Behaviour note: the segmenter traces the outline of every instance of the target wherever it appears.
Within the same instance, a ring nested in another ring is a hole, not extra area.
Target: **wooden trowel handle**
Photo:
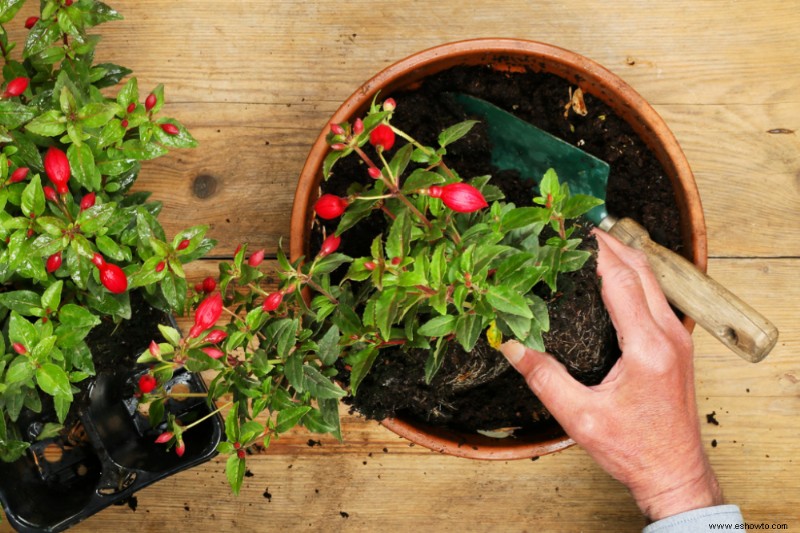
[[[745,360],[755,363],[761,361],[777,343],[778,329],[763,316],[734,294],[695,267],[690,261],[652,241],[647,231],[632,219],[624,218],[619,220],[610,228],[609,233],[624,243],[645,253],[661,287],[670,302]]]

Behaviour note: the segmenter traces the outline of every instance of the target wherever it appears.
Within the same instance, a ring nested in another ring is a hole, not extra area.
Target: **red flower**
[[[45,197],[48,201],[57,202],[58,200],[57,194],[56,192],[52,187],[48,186],[43,186],[43,190]]]
[[[82,211],[90,208],[95,205],[96,197],[96,193],[92,192],[83,197],[80,203],[80,210]]]
[[[214,291],[216,287],[216,280],[212,277],[209,276],[204,279],[202,283],[202,290],[206,293],[210,293]]]
[[[214,347],[205,347],[200,350],[213,359],[218,359],[224,356],[224,352],[218,348]]]
[[[256,267],[263,262],[265,254],[265,250],[262,249],[255,252],[249,257],[248,261],[248,265],[252,267]]]
[[[25,23],[25,27],[26,29],[30,29],[38,22],[39,18],[40,17],[32,16],[26,19]]]
[[[20,167],[15,170],[8,179],[8,183],[16,183],[25,180],[29,172],[29,168],[25,167]]]
[[[174,436],[175,435],[171,432],[167,431],[162,433],[155,439],[155,443],[162,444],[167,442],[171,440]]]
[[[215,324],[221,315],[223,305],[221,295],[217,293],[202,301],[195,312],[195,322],[190,331],[189,336],[196,339],[202,332],[207,330]]]
[[[66,193],[67,189],[67,183],[71,174],[69,162],[65,153],[56,147],[50,147],[45,155],[44,162],[45,170],[49,178],[56,186],[59,193]]]
[[[391,150],[395,141],[395,134],[391,127],[385,124],[380,124],[370,132],[370,143],[377,148],[384,150]]]
[[[341,237],[334,235],[329,235],[322,244],[319,252],[317,257],[324,257],[336,251],[340,245],[341,241]]]
[[[149,374],[144,374],[139,378],[138,385],[140,391],[145,394],[152,392],[157,386],[157,381],[155,377],[148,373]]]
[[[281,303],[283,299],[283,293],[279,291],[270,294],[264,301],[261,309],[265,312],[269,312],[273,311],[278,308]]]
[[[17,342],[12,344],[12,347],[15,352],[21,355],[23,355],[27,353],[27,349],[26,348],[23,344]]]
[[[344,212],[348,204],[347,199],[331,194],[323,194],[317,201],[314,206],[314,210],[322,219],[333,219],[341,216]]]
[[[128,284],[127,278],[123,270],[117,265],[107,263],[104,267],[100,269],[100,279],[103,285],[111,292],[115,294],[120,294],[126,291]]]
[[[160,125],[161,129],[166,133],[173,136],[179,134],[180,132],[179,128],[173,124],[169,123],[165,123]]]
[[[26,77],[19,77],[14,79],[9,82],[3,95],[6,98],[19,96],[24,93],[27,88],[30,80]]]
[[[46,262],[46,269],[48,273],[52,273],[56,271],[61,266],[62,262],[62,252],[60,251],[49,256]]]
[[[227,338],[227,334],[224,330],[216,329],[210,332],[205,338],[204,341],[212,344],[216,344]]]
[[[106,267],[106,262],[102,255],[98,253],[95,253],[91,261],[98,269],[102,269]]]
[[[145,107],[146,111],[148,111],[152,110],[155,106],[157,102],[157,100],[156,96],[152,93],[150,93],[147,97],[145,101]]]
[[[190,240],[188,239],[182,239],[184,240],[180,241],[176,248],[178,251],[183,250],[187,248],[190,244]]]
[[[444,204],[452,210],[462,213],[470,213],[488,206],[488,204],[480,191],[471,185],[464,183],[453,183],[443,186],[433,186],[429,188],[429,196],[436,198],[441,198]]]

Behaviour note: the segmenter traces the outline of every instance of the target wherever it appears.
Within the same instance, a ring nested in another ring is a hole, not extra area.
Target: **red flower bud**
[[[58,197],[56,192],[52,187],[48,186],[43,186],[43,190],[45,197],[48,201],[56,202],[58,201]]]
[[[27,351],[26,347],[22,344],[18,342],[16,342],[12,344],[12,346],[13,350],[17,353],[21,355],[23,355],[27,353]]]
[[[391,264],[395,266],[400,264],[402,260],[401,258],[396,256],[391,259]]]
[[[394,99],[392,98],[388,98],[384,101],[383,105],[383,109],[387,111],[393,111],[396,107],[396,103]]]
[[[46,262],[46,269],[48,273],[52,273],[56,271],[61,266],[62,262],[62,252],[60,251],[49,256]]]
[[[204,341],[212,344],[216,344],[227,338],[227,334],[224,330],[216,329],[210,332],[205,338]]]
[[[44,162],[45,170],[49,178],[56,186],[59,193],[66,192],[66,186],[71,174],[69,162],[65,153],[56,147],[50,147],[45,155]]]
[[[98,253],[95,253],[91,261],[98,269],[102,269],[106,267],[106,262],[102,255]]]
[[[237,457],[240,459],[245,459],[246,453],[244,449],[238,449],[237,452]]]
[[[223,304],[220,293],[216,293],[202,301],[195,312],[195,322],[190,331],[190,337],[195,338],[199,336],[201,332],[205,331],[212,327],[217,321],[221,315]]]
[[[61,195],[65,195],[68,193],[69,189],[67,185],[65,184],[58,184],[56,188],[58,193]]]
[[[361,118],[357,118],[354,123],[353,126],[353,131],[356,135],[361,134],[364,130],[364,126],[363,122]]]
[[[161,351],[159,345],[154,340],[150,343],[149,347],[149,351],[153,357],[158,358],[162,357],[161,356]]]
[[[218,359],[224,356],[223,351],[218,348],[214,347],[205,347],[200,349],[207,355],[213,359]]]
[[[121,294],[127,290],[128,282],[127,278],[123,270],[117,265],[107,263],[104,268],[100,268],[100,280],[107,290],[115,294]]]
[[[384,150],[391,150],[395,141],[395,134],[391,127],[385,124],[380,124],[370,132],[370,143],[377,148]]]
[[[262,249],[255,252],[249,257],[248,261],[248,265],[252,267],[256,267],[264,261],[265,251]]]
[[[67,7],[71,6],[73,4],[73,0],[65,0],[64,4],[65,4],[66,8]]]
[[[123,119],[121,122],[121,126],[125,129],[127,129],[129,125],[129,121],[127,119]]]
[[[167,431],[162,433],[155,439],[155,443],[161,444],[169,442],[174,436],[175,435],[171,432]]]
[[[181,440],[179,440],[176,445],[175,450],[176,454],[180,457],[184,455],[186,447],[185,448],[185,443]]]
[[[314,210],[322,219],[333,219],[341,216],[344,212],[348,204],[347,199],[331,194],[323,194],[314,205]]]
[[[136,103],[132,102],[127,106],[126,112],[130,114],[131,113],[135,110],[136,106]]]
[[[210,293],[214,291],[216,287],[216,280],[212,277],[209,276],[204,279],[202,283],[202,288],[203,292]]]
[[[160,125],[161,129],[166,133],[170,135],[178,135],[180,132],[179,128],[175,125],[170,123],[164,123]]]
[[[166,266],[165,261],[161,261],[156,265],[155,270],[155,272],[159,273],[163,271],[165,267]]]
[[[180,241],[176,248],[178,251],[183,250],[187,248],[190,244],[190,240],[188,239],[182,239],[184,240]]]
[[[322,244],[319,252],[317,257],[324,257],[336,251],[341,243],[341,238],[335,235],[329,235]]]
[[[203,292],[203,286],[202,282],[199,282],[194,285],[194,291],[198,293]]]
[[[369,167],[368,172],[369,176],[374,179],[380,179],[382,175],[382,174],[381,170],[376,167]]]
[[[341,135],[345,134],[345,130],[344,129],[341,125],[333,123],[331,123],[330,126],[331,132],[336,135]]]
[[[346,149],[347,147],[348,146],[343,143],[335,143],[331,145],[331,149],[337,151],[342,151]]]
[[[24,93],[27,88],[30,80],[26,77],[19,77],[14,79],[9,82],[3,95],[5,98],[19,96]]]
[[[25,23],[25,27],[26,29],[30,29],[38,22],[39,18],[40,17],[32,16],[26,19]]]
[[[278,308],[281,303],[283,299],[283,293],[279,291],[270,294],[264,301],[261,309],[265,312],[269,312],[273,311]]]
[[[433,186],[428,189],[428,195],[434,198],[441,198],[444,204],[451,209],[461,213],[471,213],[489,205],[480,191],[471,185],[464,183],[453,183],[443,186]]]
[[[9,178],[8,183],[16,183],[25,180],[29,172],[29,168],[25,167],[20,167],[13,172]]]
[[[376,268],[376,264],[373,262],[369,261],[364,263],[364,267],[369,271],[372,271]]]
[[[80,203],[80,210],[82,211],[90,208],[95,205],[96,197],[96,193],[92,192],[83,197]]]
[[[150,93],[147,97],[145,101],[145,108],[148,112],[154,108],[157,102],[157,99],[155,95],[156,94]]]
[[[155,377],[148,373],[141,376],[138,381],[138,386],[140,391],[145,394],[152,392],[157,386],[157,381]]]

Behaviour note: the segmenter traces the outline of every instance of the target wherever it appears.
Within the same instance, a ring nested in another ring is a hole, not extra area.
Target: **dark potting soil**
[[[657,242],[679,252],[681,248],[680,221],[671,182],[658,162],[632,129],[601,101],[588,94],[584,98],[588,114],[563,113],[570,98],[570,83],[550,74],[500,72],[488,67],[458,67],[428,78],[419,89],[390,95],[398,102],[392,123],[426,144],[434,145],[441,130],[469,118],[447,93],[461,92],[485,99],[609,163],[610,171],[606,202],[609,212],[639,221]],[[355,410],[370,418],[404,415],[461,429],[527,428],[550,416],[517,372],[511,370],[501,354],[485,345],[484,340],[468,355],[453,343],[431,385],[425,385],[423,367],[428,354],[420,351],[396,349],[382,351],[352,402]],[[560,360],[575,378],[586,384],[599,383],[620,355],[615,333],[601,300],[594,256],[581,271],[560,276],[558,294],[550,294],[547,288],[540,294],[548,303],[551,327],[544,339],[547,350]],[[519,205],[531,205],[534,194],[530,185],[518,180],[514,172],[499,171],[490,165],[491,146],[482,124],[478,124],[469,134],[447,148],[446,162],[465,179],[488,174],[493,175],[490,183],[502,188],[507,200]],[[382,214],[375,211],[369,221],[347,231],[340,251],[354,257],[369,255],[370,241],[386,227]],[[344,196],[353,182],[367,183],[366,167],[354,156],[336,163],[331,178],[322,184],[323,191]],[[323,222],[312,234],[311,251],[319,250],[323,230],[333,232],[338,221]],[[587,222],[579,232],[585,236],[584,248],[597,250]]]

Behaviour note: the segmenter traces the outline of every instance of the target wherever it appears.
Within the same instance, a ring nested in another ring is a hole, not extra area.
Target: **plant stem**
[[[338,305],[339,301],[328,292],[326,291],[319,285],[310,278],[305,282],[315,290],[329,299],[333,303]]]
[[[199,424],[215,415],[219,413],[223,410],[233,405],[233,402],[229,402],[224,405],[219,407],[210,413],[194,422],[186,426],[181,431],[184,432]]]

